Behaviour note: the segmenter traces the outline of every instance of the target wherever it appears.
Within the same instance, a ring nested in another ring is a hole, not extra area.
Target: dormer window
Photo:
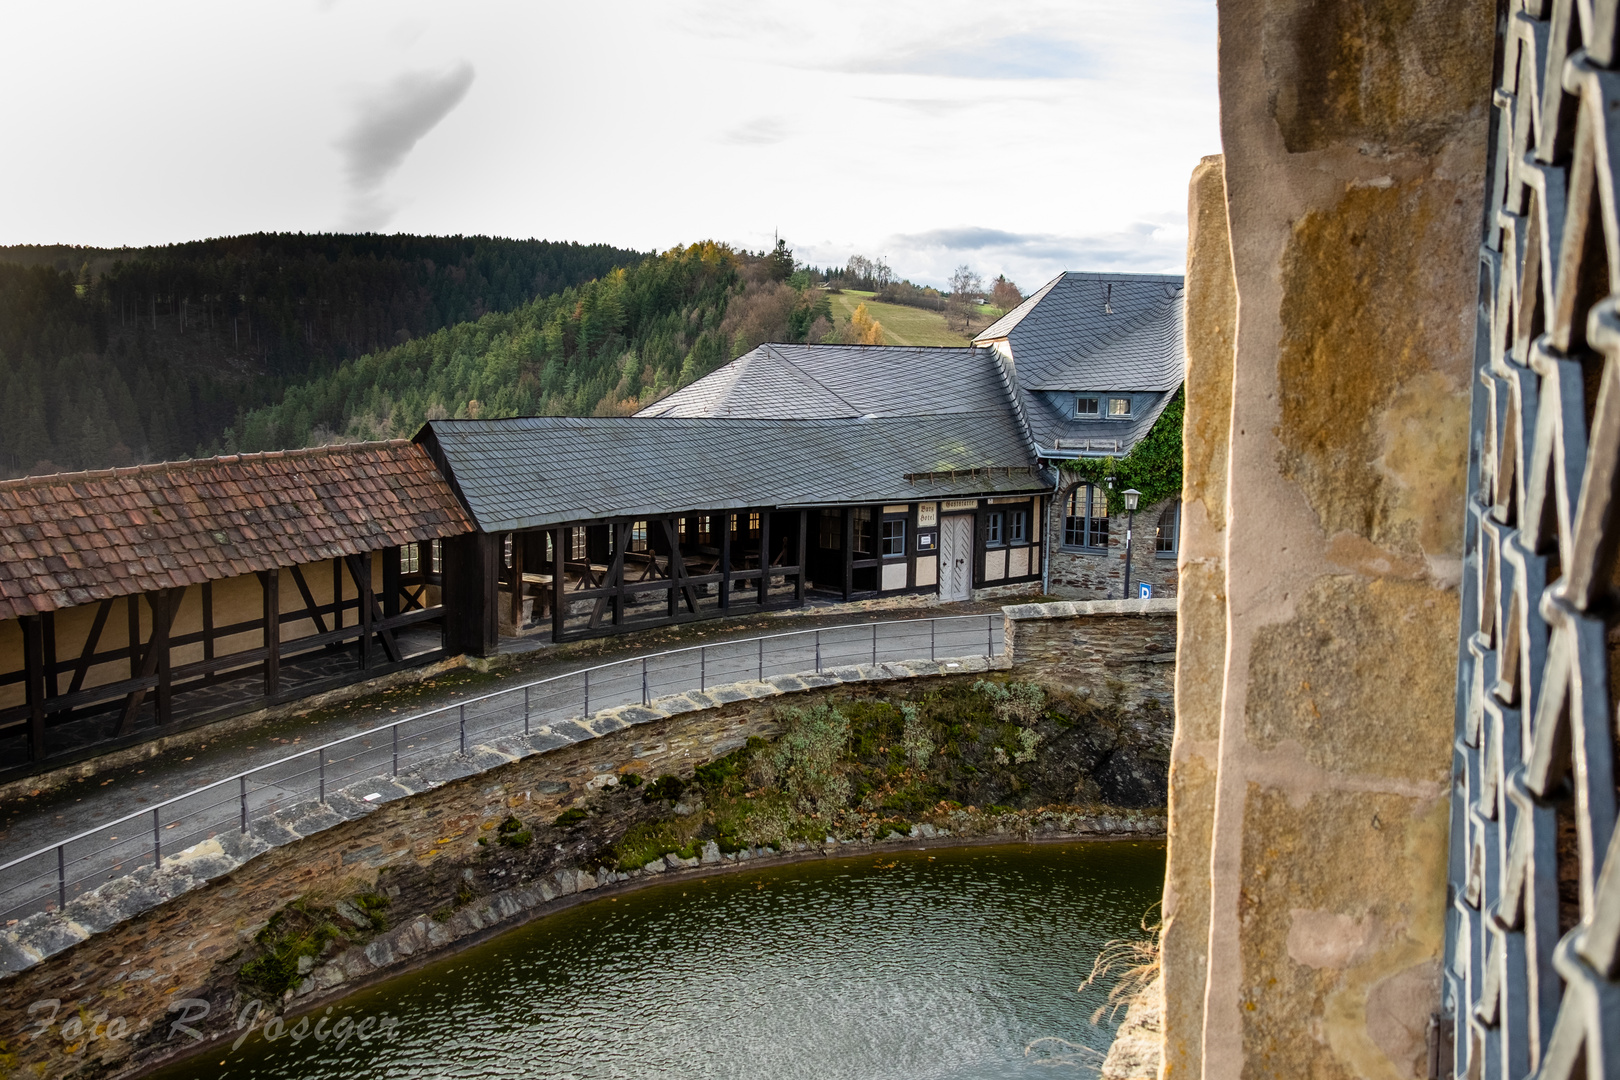
[[[1095,396],[1079,396],[1076,400],[1076,416],[1081,419],[1090,418],[1096,418],[1100,413],[1099,398]]]
[[[1131,402],[1130,398],[1113,397],[1108,399],[1108,417],[1113,418],[1128,418],[1131,414]]]

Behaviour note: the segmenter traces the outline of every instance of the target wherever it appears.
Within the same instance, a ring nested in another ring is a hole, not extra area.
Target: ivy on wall
[[[1150,432],[1123,457],[1087,458],[1064,461],[1061,466],[1066,484],[1083,480],[1107,491],[1110,514],[1125,512],[1123,490],[1133,488],[1141,492],[1140,506],[1144,508],[1180,495],[1182,485],[1184,388],[1179,389],[1156,421]],[[1110,477],[1113,482],[1111,491],[1108,487]]]

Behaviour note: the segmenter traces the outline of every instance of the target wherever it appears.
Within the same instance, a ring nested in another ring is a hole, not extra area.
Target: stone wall
[[[1176,730],[1170,769],[1170,809],[1178,825],[1169,845],[1162,912],[1161,965],[1167,1021],[1163,1056],[1165,1077],[1198,1077],[1200,1070],[1209,919],[1209,855],[1219,743],[1226,634],[1225,539],[1227,468],[1237,298],[1233,281],[1222,159],[1206,157],[1193,174],[1189,198],[1189,244],[1187,274],[1186,349],[1182,532],[1180,538],[1181,589],[1177,617]]]
[[[1177,769],[1190,780],[1218,744],[1212,811],[1193,782],[1175,796],[1171,909],[1183,925],[1166,974],[1167,1076],[1425,1077],[1427,1027],[1440,1002],[1439,972],[1446,905],[1447,826],[1469,390],[1496,6],[1486,0],[1219,0],[1219,69],[1226,211],[1237,300],[1224,519],[1224,564],[1210,562],[1183,633],[1202,635],[1182,659],[1180,708],[1200,725],[1182,745]],[[1209,878],[1203,988],[1184,976],[1196,969],[1187,869],[1207,828]],[[1189,312],[1228,310],[1219,271],[1189,277]],[[1221,317],[1213,314],[1202,339],[1189,319],[1189,341],[1218,367]],[[1212,506],[1213,459],[1188,480],[1187,499]],[[1225,598],[1225,639],[1217,656],[1211,638],[1217,596]],[[1208,411],[1200,431],[1218,440],[1219,424]],[[1206,227],[1194,240],[1223,243]],[[1218,743],[1207,725],[1219,708]],[[1194,251],[1193,267],[1218,255]]]
[[[1098,700],[1116,700],[1128,708],[1135,708],[1150,700],[1169,710],[1173,703],[1176,653],[1176,602],[1156,599],[1145,601],[1082,601],[1010,606],[1005,609],[1006,653],[1016,671]]]
[[[1058,495],[1051,500],[1047,535],[1060,542],[1051,545],[1047,591],[1052,595],[1085,600],[1136,599],[1139,582],[1152,584],[1154,598],[1170,598],[1177,595],[1179,578],[1178,561],[1175,556],[1159,554],[1155,549],[1156,528],[1161,514],[1171,501],[1167,501],[1139,509],[1136,514],[1131,553],[1131,597],[1123,597],[1126,518],[1123,514],[1111,525],[1108,546],[1106,552],[1064,548],[1060,543],[1063,533],[1065,511],[1070,493],[1081,481],[1064,472]]]

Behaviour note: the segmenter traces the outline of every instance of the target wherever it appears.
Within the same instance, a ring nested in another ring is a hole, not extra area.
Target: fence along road
[[[579,722],[598,712],[724,685],[885,662],[1000,655],[999,613],[878,622],[794,631],[683,648],[615,661],[519,685],[368,729],[208,784],[0,865],[0,920],[11,921],[64,908],[70,899],[234,828],[245,834],[277,813],[305,803],[327,803],[328,795],[367,779],[383,782],[448,755],[462,754],[501,737],[524,735],[546,750],[596,736]]]

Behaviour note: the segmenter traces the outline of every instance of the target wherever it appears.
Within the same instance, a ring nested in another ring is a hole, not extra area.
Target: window
[[[1096,418],[1099,414],[1099,399],[1094,396],[1081,396],[1076,398],[1076,406],[1075,410],[1077,418]]]
[[[682,517],[678,519],[678,534],[680,541],[684,543],[688,540],[689,532],[689,523],[690,519],[686,517]]]
[[[1010,513],[1010,542],[1014,544],[1022,544],[1027,543],[1028,535],[1028,511],[1019,510]]]
[[[1004,512],[997,511],[986,514],[985,539],[986,546],[1001,546],[1004,542]]]
[[[1109,399],[1108,406],[1108,414],[1110,418],[1128,418],[1131,414],[1131,402],[1129,398],[1114,397]]]
[[[839,510],[823,509],[819,515],[819,546],[825,550],[842,550],[843,522],[842,514]]]
[[[509,534],[504,538],[503,545],[503,567],[510,569],[513,564],[513,535]]]
[[[1180,500],[1175,500],[1165,507],[1159,518],[1155,540],[1155,552],[1162,555],[1174,555],[1177,550],[1179,527]]]
[[[415,543],[409,543],[401,546],[400,553],[400,571],[404,574],[414,574],[420,572],[420,545]]]
[[[643,520],[632,522],[628,550],[635,552],[646,552],[648,547],[647,542],[647,522]]]
[[[760,533],[760,516],[758,512],[749,513],[748,537],[757,538]]]
[[[708,515],[698,516],[698,541],[700,545],[710,546],[715,543],[714,534],[714,516]]]
[[[430,572],[436,574],[442,573],[442,566],[443,562],[442,553],[442,540],[432,540],[430,547]]]
[[[587,531],[585,527],[575,527],[569,530],[572,537],[571,545],[572,551],[572,560],[580,562],[587,561],[588,556]]]
[[[898,518],[888,518],[882,522],[881,545],[882,555],[886,557],[904,556],[906,552],[906,520]]]
[[[1108,511],[1105,491],[1090,484],[1080,484],[1071,493],[1066,507],[1063,544],[1069,547],[1104,548],[1108,547]]]
[[[875,552],[875,526],[873,509],[869,508],[857,508],[852,511],[854,519],[854,553],[870,556]]]

